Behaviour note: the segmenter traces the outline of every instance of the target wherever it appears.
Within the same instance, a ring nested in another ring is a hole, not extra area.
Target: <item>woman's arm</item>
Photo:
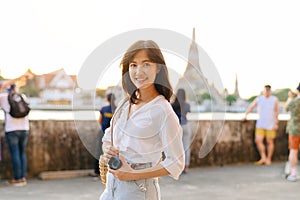
[[[164,167],[159,164],[153,167],[145,169],[139,170],[135,170],[131,168],[129,164],[125,161],[124,157],[120,154],[119,156],[122,162],[122,166],[121,168],[117,170],[109,169],[109,172],[113,174],[114,176],[120,180],[125,181],[143,179],[148,178],[152,178],[169,175],[170,174]]]

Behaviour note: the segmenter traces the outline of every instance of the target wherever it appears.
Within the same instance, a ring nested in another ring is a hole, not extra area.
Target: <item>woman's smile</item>
[[[144,86],[153,84],[157,73],[157,69],[156,64],[150,61],[149,58],[144,50],[142,50],[135,55],[133,59],[129,65],[129,70],[130,76],[132,81],[138,89],[139,88],[144,87]]]

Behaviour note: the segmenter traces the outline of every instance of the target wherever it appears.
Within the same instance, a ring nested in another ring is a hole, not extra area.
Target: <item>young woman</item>
[[[129,48],[123,57],[121,62],[122,72],[122,85],[124,90],[128,97],[128,100],[123,102],[117,109],[111,122],[111,126],[107,129],[103,138],[103,149],[105,161],[109,161],[111,157],[119,155],[122,165],[118,170],[108,169],[107,178],[106,189],[100,197],[101,200],[112,199],[160,199],[160,192],[157,177],[169,175],[175,179],[178,179],[184,167],[184,151],[182,141],[182,130],[178,119],[169,102],[172,95],[172,88],[169,81],[168,72],[163,56],[158,46],[155,42],[147,40],[148,41],[138,41]],[[162,152],[165,156],[165,160],[161,160]]]

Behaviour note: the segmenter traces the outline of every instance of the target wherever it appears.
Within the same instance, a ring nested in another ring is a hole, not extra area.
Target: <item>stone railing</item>
[[[26,151],[28,160],[28,177],[37,177],[41,172],[46,171],[92,169],[94,165],[94,158],[91,154],[95,155],[97,144],[97,137],[99,137],[99,127],[95,121],[80,121],[75,124],[73,120],[31,120],[30,125],[31,131]],[[214,165],[220,165],[238,163],[247,163],[255,161],[259,158],[254,140],[255,121],[242,122],[238,120],[228,120],[223,122],[219,121],[202,120],[200,121],[190,121],[194,135],[194,139],[191,148],[191,167]],[[275,150],[273,158],[274,161],[282,161],[287,159],[288,151],[287,145],[288,141],[285,133],[286,121],[280,121],[279,128],[275,142]],[[7,145],[5,141],[3,121],[1,121],[0,132],[2,147],[2,160],[0,163],[0,174],[2,178],[12,178],[12,173],[9,154]],[[91,147],[88,152],[85,146]],[[215,133],[219,131],[219,136]]]
[[[189,124],[191,124],[194,136],[193,142],[191,146],[191,166],[194,167],[198,166],[215,165],[221,166],[225,164],[250,163],[259,159],[259,156],[254,139],[255,125],[255,120],[243,122],[239,120],[227,120],[222,124],[222,129],[216,143],[208,154],[203,157],[203,147],[205,149],[203,142],[204,138],[208,137],[206,143],[210,143],[208,141],[215,141],[215,137],[209,137],[210,135],[216,135],[216,132],[220,131],[218,125],[216,130],[214,130],[214,124],[223,123],[218,121],[207,121],[204,120],[200,121],[194,121]],[[280,121],[275,141],[275,150],[273,156],[273,161],[283,161],[287,160],[288,154],[288,136],[285,130],[287,121]]]

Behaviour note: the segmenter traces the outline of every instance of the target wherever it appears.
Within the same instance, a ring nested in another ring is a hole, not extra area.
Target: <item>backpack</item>
[[[8,101],[10,106],[10,110],[9,113],[12,117],[17,118],[22,118],[28,115],[31,109],[29,106],[29,105],[24,99],[22,95],[22,94],[14,92],[10,92],[8,95]]]

